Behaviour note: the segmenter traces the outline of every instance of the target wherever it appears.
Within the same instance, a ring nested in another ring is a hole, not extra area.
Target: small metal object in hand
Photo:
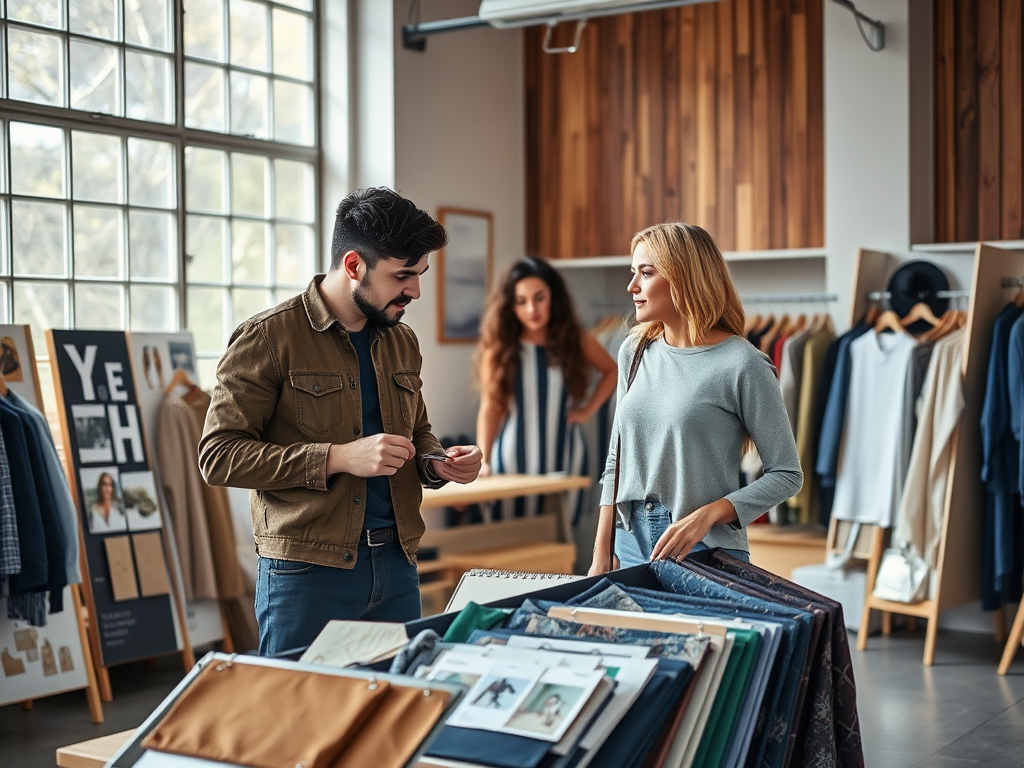
[[[420,456],[424,461],[429,460],[446,461],[450,458],[444,454],[424,454]]]

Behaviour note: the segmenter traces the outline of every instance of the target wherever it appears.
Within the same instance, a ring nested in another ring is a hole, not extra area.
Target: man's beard
[[[388,328],[396,326],[400,323],[405,310],[403,309],[394,317],[389,316],[385,311],[391,304],[399,305],[398,301],[394,300],[383,308],[379,308],[368,302],[364,297],[364,290],[362,284],[353,291],[353,300],[358,308],[370,324],[380,327]]]

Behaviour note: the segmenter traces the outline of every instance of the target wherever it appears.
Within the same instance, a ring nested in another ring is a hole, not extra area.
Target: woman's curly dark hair
[[[507,404],[511,401],[514,380],[519,367],[520,353],[519,340],[524,328],[515,315],[515,288],[518,282],[527,277],[538,277],[548,286],[551,295],[546,348],[550,363],[558,363],[562,369],[570,402],[576,406],[584,401],[589,387],[591,368],[583,353],[582,344],[582,327],[576,315],[572,300],[560,274],[543,259],[526,257],[513,264],[491,295],[482,321],[481,336],[477,362],[478,369],[486,358],[492,358],[494,367],[493,384],[496,403]]]

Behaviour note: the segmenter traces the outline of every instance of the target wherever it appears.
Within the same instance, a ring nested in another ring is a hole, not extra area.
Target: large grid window
[[[206,382],[233,326],[302,288],[318,266],[315,0],[0,0],[0,271],[0,322],[29,323],[38,341],[47,328],[91,328],[171,331],[185,326],[193,331]]]

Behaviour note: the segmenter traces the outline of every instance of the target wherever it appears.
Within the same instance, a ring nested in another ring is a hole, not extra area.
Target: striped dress
[[[549,366],[545,347],[520,341],[520,365],[514,381],[511,407],[491,449],[491,469],[494,474],[542,474],[552,472],[564,472],[571,475],[587,475],[587,455],[582,425],[567,423],[569,404],[561,366]],[[537,515],[543,512],[544,496],[533,496],[506,500],[490,505],[490,520]],[[569,518],[575,526],[582,511],[583,495],[579,490],[566,493],[565,503]]]

